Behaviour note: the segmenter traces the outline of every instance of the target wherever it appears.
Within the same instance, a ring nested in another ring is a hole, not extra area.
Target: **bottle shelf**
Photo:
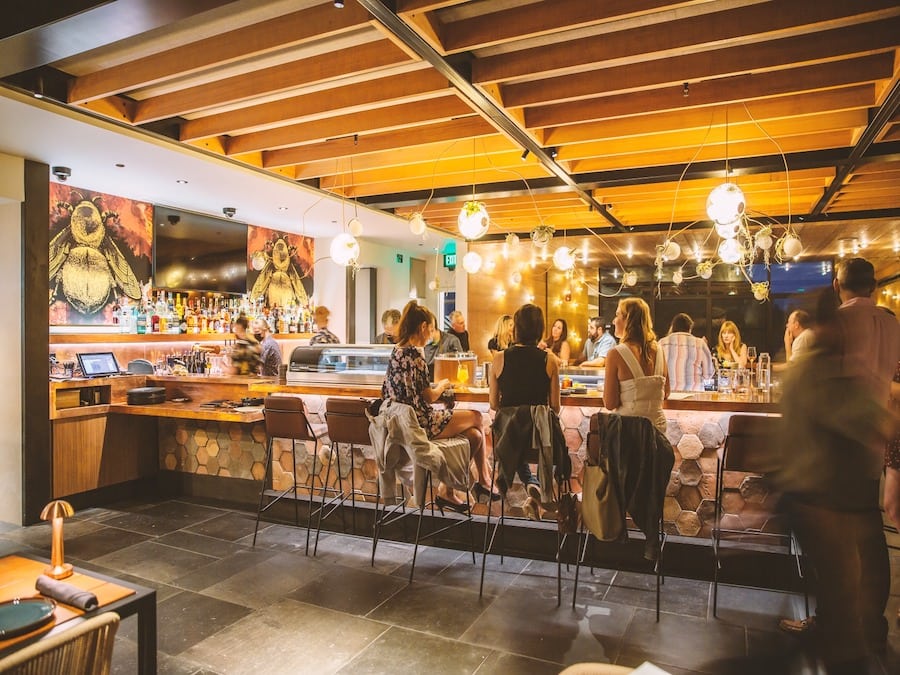
[[[193,334],[157,333],[138,334],[124,333],[49,333],[49,345],[68,344],[91,344],[114,343],[128,344],[177,342],[181,343],[210,342],[217,342],[227,340],[233,340],[235,337],[233,333],[197,333]],[[295,339],[307,339],[311,337],[312,333],[285,333],[272,335],[276,340]]]

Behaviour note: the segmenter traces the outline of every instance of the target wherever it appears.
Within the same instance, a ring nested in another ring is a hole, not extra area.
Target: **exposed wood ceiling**
[[[798,224],[807,255],[834,255],[841,237],[863,237],[882,277],[900,273],[897,250],[900,245],[900,4],[892,0],[721,0],[349,0],[338,10],[332,0],[207,0],[161,28],[152,23],[117,41],[88,48],[21,73],[8,73],[6,81],[25,88],[61,81],[60,97],[70,104],[129,124],[177,136],[183,142],[406,216],[421,211],[431,227],[455,233],[458,208],[473,195],[486,203],[492,222],[489,234],[526,233],[540,223],[573,233],[597,232],[607,241],[589,244],[601,257],[607,249],[651,251],[667,227],[704,229],[706,194],[725,177],[726,162],[747,196],[749,210]],[[53,23],[56,36],[64,27],[85,14]],[[34,25],[34,40],[50,27]]]

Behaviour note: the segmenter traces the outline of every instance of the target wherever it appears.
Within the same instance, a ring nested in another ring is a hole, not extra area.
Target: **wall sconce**
[[[70,504],[63,500],[55,500],[45,506],[40,515],[40,519],[51,521],[51,559],[50,566],[43,572],[48,576],[56,580],[67,578],[73,574],[72,565],[64,562],[63,523],[63,519],[74,515],[74,510]]]

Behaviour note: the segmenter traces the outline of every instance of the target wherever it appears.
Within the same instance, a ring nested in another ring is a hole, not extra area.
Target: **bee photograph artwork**
[[[262,299],[269,307],[297,305],[306,306],[313,291],[314,239],[296,234],[290,234],[265,228],[250,226],[248,233],[248,285],[251,301]]]
[[[49,301],[51,325],[83,324],[88,325],[113,324],[113,306],[123,297],[135,302],[141,298],[141,284],[148,281],[151,274],[152,206],[145,203],[58,183],[50,183]]]

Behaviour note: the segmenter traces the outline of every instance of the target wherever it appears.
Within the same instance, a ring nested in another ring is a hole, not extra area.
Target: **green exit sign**
[[[443,256],[443,263],[444,267],[451,270],[455,269],[457,262],[455,253],[444,253]]]

